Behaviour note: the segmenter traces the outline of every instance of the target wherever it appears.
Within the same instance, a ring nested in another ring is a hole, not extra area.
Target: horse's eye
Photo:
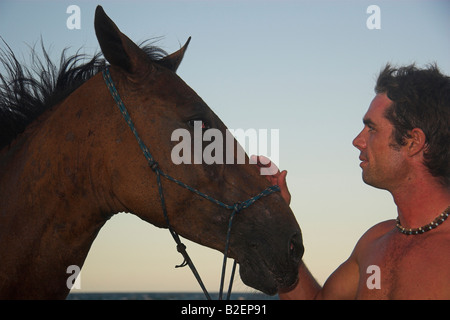
[[[193,119],[188,121],[188,125],[193,128],[200,125],[202,130],[206,130],[210,128],[209,124],[205,121],[200,119]]]

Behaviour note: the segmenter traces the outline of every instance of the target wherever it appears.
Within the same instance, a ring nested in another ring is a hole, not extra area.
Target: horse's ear
[[[137,70],[139,64],[138,61],[144,54],[137,45],[121,32],[115,24],[106,14],[101,6],[96,7],[94,25],[97,38],[104,56],[111,64],[119,67],[130,73],[132,73]]]
[[[191,39],[191,37],[190,36],[184,46],[177,51],[157,61],[159,62],[157,63],[175,72],[178,68],[183,58],[188,46]]]

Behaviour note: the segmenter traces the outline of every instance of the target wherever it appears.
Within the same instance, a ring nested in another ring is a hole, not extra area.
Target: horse
[[[94,28],[104,59],[97,55],[85,64],[79,65],[80,56],[62,59],[60,70],[51,77],[51,64],[45,71],[45,63],[38,59],[41,69],[37,80],[20,65],[12,52],[1,58],[13,79],[1,75],[0,106],[0,196],[0,299],[64,299],[69,294],[67,267],[73,265],[82,266],[92,244],[103,225],[116,213],[129,212],[159,228],[169,228],[174,235],[180,235],[201,245],[223,252],[238,263],[240,276],[244,284],[271,295],[298,282],[298,270],[304,250],[300,228],[290,208],[278,192],[259,197],[252,197],[271,185],[254,164],[174,164],[170,156],[175,143],[170,134],[179,127],[193,132],[192,123],[200,120],[203,126],[217,129],[225,135],[227,128],[207,105],[176,73],[190,40],[176,52],[168,55],[155,46],[140,47],[128,38],[105,13],[100,5],[95,11]],[[135,130],[131,129],[117,108],[118,103],[105,83],[105,70],[124,106]],[[217,203],[241,204],[251,197],[253,201],[244,206],[234,205],[234,211]],[[182,188],[179,184],[154,178],[166,175],[190,188]],[[154,162],[150,163],[147,155],[143,156],[140,146],[145,145]],[[136,142],[136,130],[141,141]],[[234,221],[231,228],[231,213]]]

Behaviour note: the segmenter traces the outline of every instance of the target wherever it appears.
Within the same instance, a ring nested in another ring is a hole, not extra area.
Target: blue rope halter
[[[230,241],[230,237],[232,224],[235,214],[248,207],[261,198],[281,190],[277,185],[270,186],[255,196],[243,202],[239,202],[232,205],[226,204],[170,176],[161,170],[158,164],[154,159],[146,146],[140,138],[127,110],[116,88],[109,72],[109,68],[105,68],[102,72],[103,78],[112,96],[119,108],[124,118],[134,135],[150,167],[155,173],[157,178],[157,182],[163,213],[169,230],[177,245],[177,251],[181,253],[184,259],[183,263],[176,266],[177,268],[189,265],[192,271],[203,291],[207,299],[212,300],[202,281],[195,267],[186,250],[186,246],[182,243],[178,234],[173,229],[170,224],[165,203],[164,195],[161,180],[161,176],[218,205],[224,208],[232,211],[231,215],[229,219],[222,269],[221,279],[219,293],[219,300],[222,300],[224,280],[225,276],[227,258]],[[227,296],[227,301],[230,297],[236,266],[236,261],[234,261]]]

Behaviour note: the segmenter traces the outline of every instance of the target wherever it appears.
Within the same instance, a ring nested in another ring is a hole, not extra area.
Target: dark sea
[[[67,298],[67,300],[206,300],[205,295],[201,292],[100,292],[98,293],[70,293]],[[231,294],[230,300],[278,300],[278,295],[272,296],[266,295],[262,293],[244,293],[236,292]],[[218,300],[218,293],[210,293],[212,300]],[[226,294],[224,294],[225,299]]]

